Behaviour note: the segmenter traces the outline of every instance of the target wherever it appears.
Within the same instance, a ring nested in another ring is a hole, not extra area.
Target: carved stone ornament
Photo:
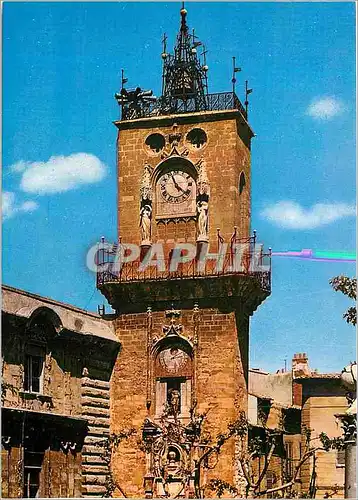
[[[151,346],[152,352],[156,347],[163,339],[170,337],[175,340],[175,336],[179,341],[181,340],[188,344],[193,349],[193,341],[196,334],[188,336],[183,334],[184,329],[182,325],[176,323],[181,315],[181,311],[175,309],[172,305],[172,309],[165,311],[166,318],[170,318],[170,324],[162,327],[163,332],[163,336],[155,335],[151,338]]]
[[[208,201],[210,194],[210,186],[207,174],[206,165],[206,161],[202,158],[196,163],[195,167],[198,169],[197,190],[197,197],[199,200],[203,200]]]
[[[150,165],[146,163],[144,166],[142,177],[141,179],[140,192],[141,205],[152,201],[153,197],[151,177],[152,175],[153,169]]]
[[[170,318],[170,325],[167,325],[163,327],[163,332],[166,336],[173,335],[181,335],[183,328],[181,324],[176,324],[176,320],[181,316],[181,311],[179,310],[174,310],[174,308],[172,305],[172,309],[165,312],[166,318]]]
[[[197,220],[197,216],[196,215],[192,215],[186,216],[182,215],[184,216],[171,217],[163,218],[158,219],[157,222],[158,225],[161,224],[165,225],[170,224],[187,223],[191,221],[195,221]]]
[[[177,131],[178,126],[175,122],[172,127],[174,132],[168,134],[168,138],[167,147],[163,151],[161,157],[163,159],[170,158],[168,157],[175,156],[185,157],[189,154],[189,150],[185,147],[179,149],[179,144],[182,138],[182,134]]]
[[[173,128],[173,132],[168,136],[169,142],[173,146],[178,146],[179,143],[182,138],[182,134],[177,131],[178,127],[177,123],[174,123],[172,127]]]
[[[153,478],[150,490],[151,495],[155,498],[161,497],[172,498],[183,497],[188,498],[193,498],[193,477],[189,471],[193,468],[193,460],[195,455],[195,451],[193,445],[195,441],[195,419],[185,426],[176,418],[178,403],[178,391],[173,390],[168,404],[160,418],[160,423],[155,423],[147,418],[144,423],[143,428],[143,438],[148,458],[146,476]]]
[[[179,149],[178,144],[177,146],[177,141],[175,141],[171,144],[169,143],[167,147],[162,151],[161,157],[162,159],[166,159],[171,157],[173,156],[184,157],[188,156],[189,152],[189,151],[185,146]]]

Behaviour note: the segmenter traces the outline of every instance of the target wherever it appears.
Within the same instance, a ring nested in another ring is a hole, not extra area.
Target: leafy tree
[[[332,278],[329,282],[335,291],[340,291],[349,298],[356,301],[357,283],[357,278],[350,278],[342,275]],[[357,311],[356,306],[352,306],[344,313],[343,318],[349,323],[356,325],[357,319]]]
[[[327,435],[323,433],[317,438],[311,438],[311,430],[304,428],[305,444],[301,456],[293,471],[292,477],[280,485],[270,488],[262,488],[273,455],[277,447],[282,429],[265,429],[264,438],[249,439],[250,425],[244,412],[241,412],[238,419],[227,426],[226,431],[219,434],[214,438],[203,428],[207,414],[198,414],[192,409],[190,422],[185,426],[176,418],[166,421],[162,438],[175,436],[184,436],[186,448],[192,451],[192,460],[181,470],[182,480],[182,486],[176,497],[189,495],[190,483],[194,484],[194,498],[205,498],[210,489],[219,498],[228,492],[231,497],[240,497],[243,493],[235,486],[217,477],[205,483],[206,471],[215,469],[220,457],[220,453],[224,444],[231,439],[235,439],[238,445],[238,459],[240,466],[240,472],[246,485],[244,494],[246,498],[255,498],[264,497],[270,494],[275,497],[291,498],[297,495],[293,489],[302,466],[312,458],[318,450],[327,451],[333,448],[340,448],[342,444],[340,439],[330,440]],[[113,453],[121,442],[137,432],[134,428],[116,434],[112,434],[100,440],[96,444],[102,449],[102,456],[108,467],[105,497],[112,497],[117,488],[123,498],[127,496],[119,484],[111,468],[111,462]],[[264,465],[260,472],[254,472],[254,461],[262,458]],[[167,497],[170,497],[167,481],[171,479],[164,474],[162,483]],[[301,494],[301,497],[314,498],[314,480],[313,485],[306,494]],[[145,449],[148,444],[145,440],[138,444]],[[161,420],[165,421],[165,415]]]
[[[318,438],[312,438],[312,430],[304,428],[302,431],[305,437],[305,442],[301,456],[293,471],[292,477],[280,485],[270,488],[262,488],[263,483],[269,469],[271,460],[278,443],[278,437],[283,432],[279,429],[269,429],[265,428],[265,437],[249,440],[248,445],[245,446],[245,442],[248,438],[248,434],[250,426],[243,412],[241,415],[241,429],[245,431],[238,434],[240,445],[239,461],[246,483],[246,498],[254,498],[265,497],[269,494],[274,497],[291,498],[297,496],[294,487],[302,467],[307,462],[316,455],[317,451],[327,451],[332,448],[341,446],[341,442],[338,439],[334,440],[330,440],[327,435],[322,433]],[[211,481],[210,486],[218,497],[222,496],[226,491],[236,497],[239,493],[237,489],[227,483],[216,478]],[[315,498],[314,476],[310,486],[310,491],[305,493],[301,493],[301,497]],[[253,465],[256,460],[262,458],[264,463],[261,472],[255,474]]]

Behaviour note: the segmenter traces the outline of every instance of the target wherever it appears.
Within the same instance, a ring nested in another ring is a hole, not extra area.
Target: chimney
[[[292,376],[293,380],[292,389],[293,404],[301,406],[302,404],[302,384],[295,382],[295,378],[300,377],[309,376],[311,372],[308,363],[308,358],[306,353],[295,353],[292,360]]]
[[[293,379],[298,378],[296,377],[308,376],[310,375],[311,371],[308,365],[308,358],[306,353],[295,353],[292,360],[292,369]]]

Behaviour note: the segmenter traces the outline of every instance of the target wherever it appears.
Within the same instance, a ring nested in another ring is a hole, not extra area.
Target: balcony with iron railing
[[[161,97],[151,102],[142,102],[134,101],[122,107],[122,115],[121,120],[127,120],[152,117],[164,115],[189,113],[205,111],[212,111],[235,110],[239,111],[246,121],[247,119],[247,112],[237,96],[234,92],[223,92],[221,93],[215,93],[207,94],[201,99],[199,104],[196,97],[186,98],[185,100],[172,97]]]
[[[233,287],[240,296],[243,289],[255,297],[259,304],[271,293],[271,250],[264,252],[261,244],[257,245],[254,237],[243,240],[237,240],[234,246],[232,241],[228,252],[223,253],[219,250],[217,255],[207,254],[202,258],[195,257],[186,261],[185,256],[180,255],[170,252],[168,257],[162,258],[150,254],[150,248],[144,256],[142,248],[141,256],[131,260],[126,253],[125,246],[110,245],[103,241],[99,245],[96,257],[97,277],[97,288],[106,296],[110,303],[127,300],[129,296],[133,295],[133,290],[142,290],[138,295],[143,300],[144,295],[153,296],[159,290],[158,294],[163,297],[170,288],[172,296],[180,292],[183,297],[194,295],[200,287],[200,294],[214,294],[213,289],[217,287],[217,293],[227,293],[228,288]],[[237,241],[241,241],[239,252]],[[218,290],[224,286],[226,291]]]

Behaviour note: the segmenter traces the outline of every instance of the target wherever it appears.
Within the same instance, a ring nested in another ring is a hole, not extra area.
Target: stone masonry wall
[[[199,412],[211,407],[207,420],[207,429],[215,436],[220,431],[224,431],[229,423],[237,417],[239,410],[247,411],[247,347],[248,321],[235,317],[235,312],[222,312],[218,309],[203,309],[200,314],[198,350],[197,355],[197,387],[196,394]],[[116,332],[122,343],[122,350],[118,357],[111,380],[111,431],[116,432],[133,427],[137,429],[137,434],[129,439],[124,441],[113,461],[113,469],[117,480],[127,496],[144,496],[143,479],[145,472],[145,455],[138,442],[141,438],[141,427],[147,416],[154,417],[154,404],[147,412],[146,405],[146,386],[147,314],[142,313],[120,315],[116,320]],[[230,482],[234,482],[234,442],[226,444],[221,453],[219,463],[212,474]],[[180,322],[184,327],[183,336],[190,336],[193,332],[193,311],[183,309]],[[164,312],[153,312],[152,316],[153,326],[153,335],[161,336],[163,325],[167,324]],[[240,324],[241,331],[237,331]],[[151,399],[155,400],[153,393]]]
[[[245,238],[250,230],[250,152],[238,134],[237,121],[232,116],[215,121],[214,116],[208,113],[199,113],[192,119],[192,123],[182,123],[182,116],[174,117],[170,120],[177,123],[177,131],[183,135],[178,147],[180,151],[186,146],[189,152],[186,158],[196,164],[202,157],[205,161],[211,189],[209,215],[209,235],[213,251],[215,251],[217,242],[217,228],[221,227],[221,233],[226,242],[230,241],[234,226],[238,226],[238,235]],[[140,243],[139,217],[140,197],[139,190],[144,164],[148,163],[154,168],[162,161],[161,152],[153,153],[145,143],[146,138],[155,132],[166,136],[174,131],[172,125],[163,126],[152,119],[152,126],[141,127],[139,120],[135,128],[118,131],[118,233],[122,238],[122,242]],[[195,236],[195,224],[188,223],[178,233],[171,222],[166,230],[161,224],[157,226],[153,212],[152,241],[180,238],[191,242]],[[197,127],[203,128],[207,135],[207,144],[201,149],[192,148],[185,139],[188,132]],[[239,179],[241,172],[244,172],[246,183],[242,195],[239,194]],[[153,207],[155,211],[155,201]]]
[[[325,432],[329,437],[337,437],[342,435],[342,431],[338,419],[336,419],[335,414],[343,413],[347,407],[345,396],[335,396],[329,393],[329,383],[326,383],[327,388],[322,387],[314,394],[304,397],[302,412],[302,424],[313,430],[312,434],[312,438],[316,438],[321,432]],[[336,497],[344,497],[344,467],[337,466],[337,452],[333,450],[329,452],[318,452],[316,461],[317,473],[317,498],[323,498],[326,491],[331,492],[333,485],[338,485],[339,491]],[[313,465],[312,459],[310,463],[303,467],[301,472],[302,490],[306,491],[308,487]],[[332,391],[332,381],[330,381],[331,389]]]

